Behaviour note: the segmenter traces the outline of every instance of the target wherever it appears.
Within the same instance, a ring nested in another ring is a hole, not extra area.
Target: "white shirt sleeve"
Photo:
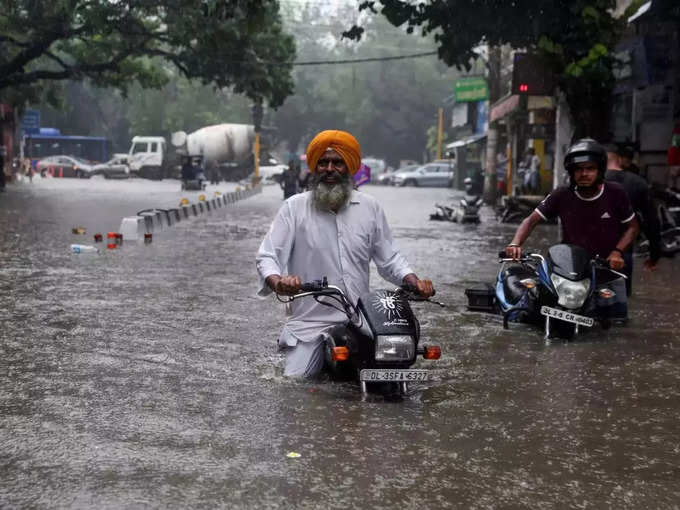
[[[279,211],[258,250],[256,257],[256,265],[259,277],[259,286],[257,295],[263,297],[269,295],[272,291],[265,282],[266,278],[271,275],[283,275],[287,267],[293,243],[295,231],[295,221],[291,211],[289,202],[285,202]]]
[[[401,285],[404,277],[408,274],[413,273],[406,260],[396,248],[392,236],[391,231],[383,210],[380,206],[376,204],[377,208],[376,215],[376,229],[373,237],[372,250],[371,256],[381,277],[390,282],[396,285]]]

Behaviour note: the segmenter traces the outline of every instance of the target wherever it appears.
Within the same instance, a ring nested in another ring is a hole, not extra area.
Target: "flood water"
[[[121,248],[90,256],[70,254],[70,243],[91,243],[93,233],[116,230],[122,218],[149,207],[176,207],[183,196],[195,203],[199,192],[181,193],[177,182],[37,179],[31,184],[10,185],[0,201],[0,508],[331,508],[678,508],[680,504],[680,334],[680,260],[663,259],[657,273],[644,273],[638,259],[628,325],[604,332],[597,327],[572,342],[545,342],[539,330],[516,324],[504,331],[500,317],[466,311],[464,289],[476,281],[493,281],[499,266],[494,256],[511,238],[516,225],[498,225],[489,209],[478,227],[428,221],[433,203],[450,197],[449,189],[365,187],[385,208],[398,245],[421,277],[431,277],[446,308],[415,304],[426,341],[442,345],[441,361],[419,361],[417,367],[433,367],[435,380],[413,386],[401,402],[374,396],[363,402],[357,384],[291,381],[282,377],[283,360],[275,347],[284,307],[273,299],[257,299],[254,254],[281,202],[281,189],[268,185],[262,193],[155,233],[151,244],[126,241]],[[558,241],[556,226],[539,226],[527,246],[539,249]],[[235,185],[221,185],[204,192],[231,191]],[[386,287],[373,269],[372,287]],[[86,235],[72,234],[75,226],[86,227]]]

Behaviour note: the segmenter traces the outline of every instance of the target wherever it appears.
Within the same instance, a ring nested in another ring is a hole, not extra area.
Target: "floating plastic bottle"
[[[93,246],[89,245],[76,244],[72,244],[71,249],[74,254],[99,254],[99,249]]]

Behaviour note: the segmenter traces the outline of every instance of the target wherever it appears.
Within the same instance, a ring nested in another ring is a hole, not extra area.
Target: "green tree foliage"
[[[459,72],[446,66],[433,55],[428,57],[352,64],[301,66],[295,69],[296,91],[272,116],[279,137],[284,140],[291,151],[304,151],[306,145],[317,132],[327,129],[344,129],[355,135],[361,143],[363,155],[386,158],[392,166],[405,159],[422,160],[427,144],[427,129],[437,124],[437,110],[443,99],[453,94],[453,83]],[[346,24],[340,23],[329,25],[327,19],[351,20],[357,17],[357,12],[349,8],[330,14],[321,7],[313,5],[302,11],[297,11],[292,21],[297,28],[298,60],[302,62],[339,60],[414,54],[434,50],[432,39],[418,40],[393,27],[379,16],[365,20],[365,37],[359,44],[342,41],[341,34]]]
[[[63,134],[103,136],[111,141],[115,152],[127,151],[132,135],[169,136],[172,132],[182,130],[190,132],[207,125],[222,123],[251,123],[250,101],[244,96],[227,89],[219,89],[180,77],[174,77],[160,89],[144,89],[139,85],[132,85],[126,98],[113,89],[98,88],[87,82],[65,82],[63,96],[58,108],[47,107],[44,103],[40,106],[43,126],[58,127]]]
[[[278,0],[4,0],[0,12],[0,93],[35,101],[46,82],[89,79],[96,86],[119,88],[125,95],[135,81],[143,88],[158,88],[167,83],[174,68],[184,77],[241,93],[256,101],[266,100],[273,106],[279,106],[293,89],[290,64],[295,54],[294,39],[282,30]]]
[[[361,9],[378,10],[395,26],[405,26],[410,33],[418,26],[424,34],[432,34],[437,43],[440,58],[449,65],[467,69],[476,57],[475,48],[482,44],[497,46],[508,44],[515,48],[534,50],[542,54],[557,75],[560,88],[565,93],[580,134],[606,136],[610,96],[614,83],[613,69],[616,64],[612,52],[623,31],[625,19],[615,19],[612,14],[616,4],[616,0],[554,0],[537,2],[532,0],[433,0],[418,3],[399,0],[370,0],[361,4]],[[345,34],[355,38],[361,35],[361,28],[355,28],[352,33]]]

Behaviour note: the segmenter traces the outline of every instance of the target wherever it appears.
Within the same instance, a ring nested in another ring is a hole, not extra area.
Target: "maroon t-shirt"
[[[562,226],[563,242],[580,246],[584,248],[593,256],[598,255],[605,258],[610,254],[635,216],[628,198],[622,186],[617,183],[605,182],[600,192],[592,198],[585,198],[579,195],[575,188],[561,187],[549,194],[538,206],[535,210],[545,219],[560,218]]]

